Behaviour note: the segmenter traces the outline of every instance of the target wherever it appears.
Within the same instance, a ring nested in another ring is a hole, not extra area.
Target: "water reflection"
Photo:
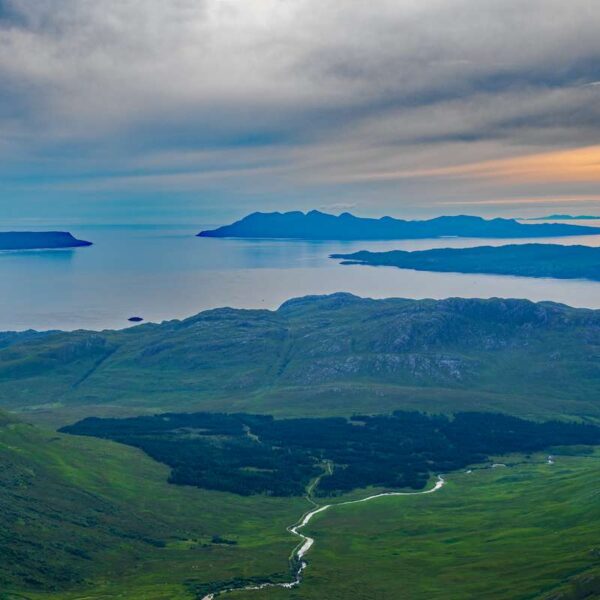
[[[0,250],[0,260],[7,261],[11,259],[18,260],[25,260],[29,261],[34,260],[68,263],[73,259],[75,252],[71,247],[67,249],[13,250]]]
[[[600,308],[600,283],[588,281],[540,279],[485,275],[421,272],[383,267],[342,266],[328,257],[332,253],[347,253],[364,249],[378,251],[397,249],[415,250],[436,247],[461,247],[526,242],[600,245],[600,236],[523,240],[491,240],[456,238],[376,242],[311,242],[296,240],[228,240],[194,237],[203,226],[122,227],[74,228],[74,235],[94,242],[94,246],[72,250],[0,253],[0,329],[115,328],[127,326],[127,318],[136,313],[152,321],[185,317],[205,309],[221,306],[274,308],[290,297],[344,291],[371,297],[399,296],[417,298],[440,298],[452,296],[479,297],[503,296],[555,301],[577,306]]]

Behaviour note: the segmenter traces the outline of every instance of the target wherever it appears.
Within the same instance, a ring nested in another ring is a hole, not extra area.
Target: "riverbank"
[[[308,565],[304,558],[315,543],[315,539],[300,532],[300,530],[308,525],[314,516],[333,508],[368,502],[382,497],[399,496],[415,496],[431,494],[441,489],[447,481],[439,474],[435,485],[427,490],[416,492],[386,492],[377,494],[364,498],[319,506],[311,496],[321,478],[332,472],[331,464],[327,462],[327,470],[312,482],[307,491],[307,500],[315,505],[314,509],[303,515],[299,523],[287,529],[290,533],[301,538],[301,542],[295,548],[290,558],[291,567],[294,574],[292,581],[281,583],[266,582],[262,584],[228,588],[217,592],[213,592],[204,596],[201,600],[213,600],[217,597],[231,592],[252,591],[262,590],[268,588],[278,588],[291,589],[301,584],[303,574]]]

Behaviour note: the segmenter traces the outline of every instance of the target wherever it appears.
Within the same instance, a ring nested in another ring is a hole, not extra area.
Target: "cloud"
[[[540,197],[523,197],[505,198],[483,199],[475,199],[467,201],[444,201],[439,203],[440,205],[461,206],[467,205],[470,206],[483,206],[487,205],[498,206],[509,206],[514,205],[523,206],[554,205],[552,204],[569,205],[575,203],[582,205],[590,203],[596,204],[600,202],[600,195],[593,195],[587,196],[575,195],[561,196],[555,197],[548,195]]]
[[[430,0],[378,0],[374,3],[303,0],[102,0],[0,0],[0,171],[5,189],[0,208],[19,191],[21,200],[48,189],[79,190],[100,186],[105,193],[161,188],[198,195],[199,205],[207,185],[228,197],[232,211],[241,211],[243,203],[275,195],[283,208],[318,193],[316,204],[337,204],[339,195],[351,193],[353,203],[377,210],[396,205],[395,198],[418,194],[424,200],[454,201],[454,196],[487,193],[506,195],[500,182],[529,198],[530,185],[572,184],[581,195],[598,179],[583,150],[594,145],[600,133],[600,105],[597,94],[600,77],[600,8],[589,0],[533,0],[525,4],[519,0]],[[576,164],[560,162],[564,158],[576,158]]]
[[[324,211],[331,213],[337,213],[341,212],[350,211],[358,207],[356,203],[352,203],[336,202],[338,203],[325,204],[318,207],[319,210]]]
[[[509,183],[532,182],[536,183],[577,182],[600,183],[600,146],[580,148],[470,163],[449,166],[407,170],[357,173],[352,176],[354,180],[400,179],[441,177],[446,179],[455,178],[487,179]]]

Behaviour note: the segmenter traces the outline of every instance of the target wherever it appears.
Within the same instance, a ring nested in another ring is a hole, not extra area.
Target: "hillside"
[[[249,497],[167,484],[168,469],[129,447],[102,440],[50,432],[18,422],[2,413],[0,420],[0,595],[8,600],[105,600],[113,597],[134,600],[199,600],[210,590],[257,582],[290,580],[288,557],[296,542],[285,529],[307,510],[308,502],[301,498]],[[569,600],[592,597],[598,589],[597,458],[588,447],[556,449],[556,465],[547,464],[545,455],[505,457],[509,467],[451,474],[443,491],[429,496],[394,498],[333,508],[310,524],[316,540],[305,580],[293,594],[299,599],[326,598],[369,598],[402,598],[409,581],[412,598],[489,597],[503,600],[551,598]],[[246,592],[242,598],[288,598],[289,590]],[[374,490],[361,490],[333,501],[364,497]],[[388,576],[402,568],[403,578]],[[435,578],[423,578],[423,572],[435,572]],[[490,590],[490,577],[501,582]],[[467,576],[455,577],[457,567]]]
[[[193,587],[241,573],[245,570],[264,576],[279,573],[287,577],[286,557],[290,547],[290,538],[284,528],[305,508],[303,499],[263,498],[259,501],[226,494],[167,484],[168,469],[146,457],[138,450],[110,442],[49,432],[19,422],[0,413],[0,598],[33,600],[39,598],[67,599],[127,597],[132,600],[194,600]],[[219,539],[227,539],[236,544],[221,544]]]
[[[422,221],[410,221],[385,217],[378,219],[357,217],[347,212],[337,216],[313,210],[307,213],[297,211],[284,213],[253,213],[234,223],[212,230],[199,232],[199,237],[281,238],[290,238],[316,240],[384,240],[433,238],[449,236],[484,238],[522,238],[600,234],[600,228],[565,224],[523,224],[513,219],[505,219],[497,218],[489,220],[474,216],[444,216]]]
[[[586,279],[600,281],[600,248],[585,246],[566,246],[551,244],[523,244],[494,247],[490,246],[457,249],[449,248],[409,252],[399,250],[384,252],[376,252],[362,251],[350,254],[333,254],[330,258],[343,259],[343,264],[355,264],[377,266],[388,266],[425,271],[472,273],[483,273],[529,277],[547,277],[565,279]]]
[[[350,415],[355,412],[380,413],[398,409],[419,409],[443,412],[466,410],[504,411],[523,416],[578,415],[600,417],[600,311],[577,309],[551,303],[534,303],[523,300],[448,300],[362,299],[346,293],[322,297],[308,297],[288,301],[276,311],[221,309],[203,312],[186,320],[144,325],[121,331],[59,333],[11,345],[0,350],[0,403],[7,408],[30,411],[30,417],[62,425],[82,416],[135,414],[173,409],[259,412],[284,416]]]
[[[0,349],[15,344],[20,343],[38,338],[38,339],[56,333],[51,331],[40,332],[33,330],[27,330],[18,332],[14,331],[0,332]]]
[[[451,599],[522,600],[596,600],[600,595],[600,564],[597,539],[600,508],[597,477],[600,455],[586,457],[560,456],[552,466],[539,459],[537,463],[452,475],[442,491],[425,497],[383,498],[371,503],[361,503],[332,510],[315,517],[307,531],[316,541],[304,581],[292,598],[300,600],[447,600]],[[268,589],[230,597],[239,600],[288,600],[292,597],[287,590]]]

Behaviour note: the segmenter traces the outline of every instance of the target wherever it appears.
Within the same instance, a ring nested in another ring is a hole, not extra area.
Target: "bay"
[[[128,318],[134,316],[157,322],[190,316],[206,309],[227,306],[239,308],[275,308],[291,297],[344,291],[367,297],[443,298],[452,296],[473,297],[505,297],[555,301],[579,307],[600,308],[600,283],[580,280],[539,279],[501,276],[422,272],[386,267],[343,266],[328,257],[332,253],[347,253],[362,250],[382,251],[396,249],[410,250],[535,242],[600,246],[600,236],[515,240],[453,238],[378,242],[324,242],[289,240],[253,240],[197,238],[195,234],[207,226],[199,225],[137,225],[72,226],[68,228],[75,236],[93,242],[94,246],[69,250],[0,252],[0,330],[91,329],[120,328],[129,326]]]

